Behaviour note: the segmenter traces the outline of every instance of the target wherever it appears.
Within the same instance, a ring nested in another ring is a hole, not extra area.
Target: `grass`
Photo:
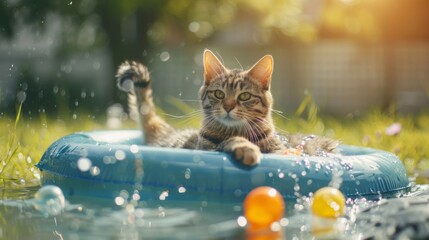
[[[377,110],[360,117],[350,117],[336,118],[319,114],[318,109],[309,95],[298,108],[295,114],[286,118],[275,115],[276,125],[280,131],[309,133],[328,136],[337,139],[346,144],[363,146],[386,150],[397,154],[404,163],[408,172],[412,176],[419,174],[418,182],[428,182],[429,168],[429,125],[429,113],[423,113],[416,115],[387,114]],[[81,117],[60,119],[50,118],[43,114],[30,118],[22,117],[20,107],[15,117],[0,116],[0,166],[0,187],[9,188],[37,185],[40,179],[40,174],[35,165],[49,145],[62,136],[79,131],[106,129],[106,118],[97,119]],[[178,126],[198,126],[199,118],[185,118],[181,120],[172,120],[172,124]],[[386,128],[394,123],[400,123],[402,127],[400,132],[394,135],[386,134]],[[176,101],[176,107],[183,112],[191,112],[191,108]],[[124,121],[124,128],[132,128],[136,126],[132,121]]]

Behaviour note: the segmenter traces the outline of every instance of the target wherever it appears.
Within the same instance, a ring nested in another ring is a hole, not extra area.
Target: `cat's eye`
[[[225,93],[223,91],[219,90],[215,90],[214,94],[216,98],[221,99],[223,99],[225,97]]]
[[[246,101],[250,99],[251,98],[251,94],[247,92],[245,92],[241,93],[238,97],[238,99],[241,101]]]

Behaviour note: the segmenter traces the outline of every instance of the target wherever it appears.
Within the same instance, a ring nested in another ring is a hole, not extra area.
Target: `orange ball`
[[[244,215],[251,226],[258,227],[269,227],[273,222],[278,221],[283,217],[285,208],[285,204],[283,198],[279,192],[275,189],[270,187],[262,186],[264,187],[258,187],[252,190],[246,197],[244,203]]]
[[[312,207],[312,213],[320,217],[331,218],[336,218],[342,216],[344,211],[345,203],[345,198],[343,194],[338,189],[330,187],[325,187],[320,189],[315,192]]]

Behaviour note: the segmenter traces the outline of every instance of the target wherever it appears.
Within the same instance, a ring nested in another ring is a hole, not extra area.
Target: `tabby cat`
[[[211,51],[206,49],[203,56],[204,74],[204,81],[199,93],[203,115],[203,119],[200,130],[185,129],[179,130],[172,127],[156,114],[150,84],[150,78],[148,69],[140,63],[132,61],[126,61],[120,65],[116,75],[119,88],[129,93],[130,107],[134,103],[137,108],[146,144],[153,146],[193,149],[211,150],[232,153],[236,160],[246,165],[255,165],[261,161],[261,153],[283,153],[291,148],[301,148],[304,154],[313,155],[323,152],[330,152],[334,151],[338,143],[328,138],[295,134],[282,137],[275,132],[271,111],[273,100],[270,90],[270,86],[274,60],[272,56],[268,55],[264,56],[250,70],[227,69]]]

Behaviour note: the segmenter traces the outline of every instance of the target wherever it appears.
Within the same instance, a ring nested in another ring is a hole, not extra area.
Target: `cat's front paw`
[[[247,166],[252,166],[260,163],[262,155],[259,148],[255,145],[251,144],[242,144],[244,145],[239,145],[232,149],[234,154],[235,159]]]
[[[148,70],[143,64],[133,61],[126,61],[120,65],[117,72],[116,76],[119,89],[120,89],[126,92],[132,92],[135,87],[140,88],[145,88],[149,86],[150,80],[150,75]]]

